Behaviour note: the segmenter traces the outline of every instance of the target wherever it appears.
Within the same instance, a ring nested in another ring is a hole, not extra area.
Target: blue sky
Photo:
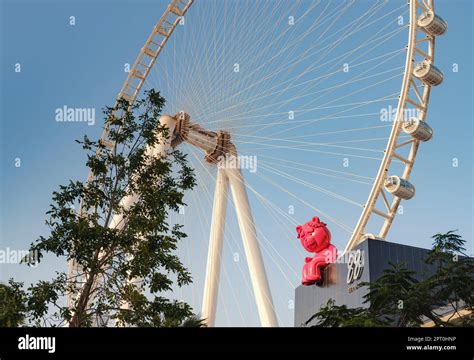
[[[305,254],[298,244],[291,219],[302,224],[321,211],[353,227],[360,210],[302,184],[303,181],[362,203],[371,187],[329,176],[347,172],[370,178],[375,175],[378,164],[372,157],[380,157],[386,140],[344,144],[340,142],[386,137],[389,126],[351,135],[340,130],[384,125],[376,114],[384,107],[396,106],[396,100],[380,102],[337,115],[342,109],[331,106],[375,99],[399,92],[404,55],[406,31],[397,31],[397,16],[403,13],[405,1],[392,1],[373,15],[374,24],[338,44],[341,29],[377,3],[365,0],[346,8],[345,3],[334,1],[329,6],[303,1],[300,6],[282,2],[272,9],[259,3],[255,9],[233,0],[219,7],[213,2],[196,0],[182,27],[178,27],[166,47],[145,87],[161,90],[168,101],[167,112],[188,111],[196,122],[213,129],[228,128],[242,154],[258,156],[257,174],[243,171],[248,184],[261,195],[248,191],[281,325],[292,326],[291,302]],[[132,63],[166,5],[162,1],[11,1],[1,0],[1,101],[0,234],[1,248],[24,249],[40,235],[48,234],[44,222],[52,192],[70,179],[86,179],[85,156],[74,141],[85,133],[96,138],[101,132],[100,108],[112,104],[126,77],[125,64]],[[472,238],[472,153],[472,36],[473,4],[468,0],[437,0],[435,9],[449,24],[449,31],[437,41],[436,65],[445,72],[445,82],[432,92],[428,120],[435,132],[433,140],[421,146],[411,180],[418,187],[415,199],[403,203],[403,213],[395,219],[388,240],[428,248],[434,233],[458,228],[469,243],[468,253],[474,253]],[[195,277],[195,285],[174,294],[200,308],[212,194],[214,169],[202,165],[202,154],[185,146],[201,181],[194,194],[187,195],[189,205],[184,216],[176,215],[176,221],[183,222],[190,237],[179,251]],[[222,286],[219,297],[218,325],[259,325],[233,208],[229,204]],[[12,276],[27,283],[52,276],[52,271],[66,269],[63,259],[50,258],[33,271],[21,265],[0,265],[0,281]],[[83,123],[63,123],[55,121],[55,110],[64,106],[96,109],[97,118],[94,127]],[[344,73],[313,81],[345,63],[361,65],[348,72],[367,79],[331,89],[347,80]],[[340,248],[344,247],[349,234],[325,218],[333,234],[333,243]],[[382,35],[370,46],[342,61],[346,53],[378,32]],[[296,41],[314,24],[328,19],[301,41]],[[297,162],[319,169],[317,174],[302,171]],[[295,149],[301,139],[309,142],[308,151]],[[288,30],[287,16],[295,16],[296,26]],[[343,119],[316,121],[311,119],[348,115]],[[296,123],[288,122],[288,111],[294,111]],[[348,168],[342,166],[345,157],[351,162]],[[320,144],[338,142],[337,148]],[[70,26],[70,15],[75,17],[76,25]],[[21,72],[15,72],[15,64],[21,64]],[[234,73],[234,64],[239,64],[240,72]],[[21,167],[15,167],[16,158],[21,160]],[[453,64],[458,64],[459,72],[453,72]],[[300,182],[295,184],[290,177],[295,176]],[[378,86],[370,85],[392,78]],[[338,19],[339,11],[347,11]],[[296,199],[304,199],[310,206]]]

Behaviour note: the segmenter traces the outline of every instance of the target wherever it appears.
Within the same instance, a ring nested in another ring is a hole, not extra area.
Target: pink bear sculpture
[[[336,247],[331,244],[331,234],[325,223],[321,222],[318,217],[313,217],[312,220],[302,225],[297,226],[296,229],[299,238],[304,248],[309,252],[316,253],[313,257],[306,257],[302,273],[302,285],[310,285],[321,282],[322,276],[321,272],[327,265],[335,261],[337,253]]]

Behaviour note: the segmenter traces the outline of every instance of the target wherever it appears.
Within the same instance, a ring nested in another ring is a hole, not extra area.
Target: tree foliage
[[[23,284],[10,280],[8,284],[0,284],[0,327],[18,327],[24,322],[26,314],[26,293],[22,289]]]
[[[172,148],[164,157],[152,149],[169,137],[168,129],[158,122],[165,101],[158,92],[152,90],[131,106],[123,99],[113,108],[104,109],[106,125],[111,129],[107,140],[112,141],[113,147],[108,146],[104,140],[92,140],[85,136],[78,142],[87,154],[87,166],[94,175],[89,182],[71,181],[54,192],[46,223],[51,233],[36,240],[29,249],[37,254],[39,262],[47,253],[77,262],[79,273],[60,273],[52,281],[41,281],[23,290],[22,284],[11,281],[9,285],[2,285],[1,291],[8,293],[11,304],[2,303],[2,307],[9,309],[1,319],[4,326],[15,326],[25,321],[29,324],[61,326],[67,323],[74,327],[117,324],[124,326],[179,326],[193,314],[189,304],[169,299],[165,296],[175,284],[180,287],[192,283],[191,274],[176,255],[177,244],[186,236],[179,224],[169,224],[169,214],[185,206],[183,199],[184,192],[195,187],[195,178],[184,154]],[[67,307],[65,295],[71,296],[72,301]],[[81,205],[82,212],[73,211]],[[126,207],[126,199],[132,199]]]

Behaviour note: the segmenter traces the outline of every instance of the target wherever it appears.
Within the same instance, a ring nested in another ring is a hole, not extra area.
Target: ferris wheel
[[[401,202],[415,197],[415,186],[409,180],[418,152],[434,133],[427,117],[431,88],[443,82],[443,74],[435,65],[435,39],[447,31],[447,23],[435,13],[433,0],[385,1],[268,1],[172,0],[146,40],[117,98],[133,103],[143,89],[152,88],[159,90],[167,101],[165,114],[159,121],[170,129],[171,137],[155,150],[163,155],[171,147],[179,146],[187,153],[198,179],[197,188],[187,196],[187,208],[174,219],[184,225],[189,238],[180,251],[195,278],[194,288],[181,296],[200,307],[209,327],[215,325],[219,304],[225,306],[226,299],[218,300],[221,277],[227,282],[226,290],[240,307],[236,293],[256,303],[261,326],[278,326],[282,321],[279,309],[287,306],[287,300],[275,295],[283,288],[295,289],[303,255],[296,243],[295,226],[316,213],[330,225],[336,245],[347,253],[366,238],[387,239]],[[105,146],[114,147],[106,126],[101,139]],[[244,321],[246,311],[239,308],[238,312]],[[241,267],[241,261],[246,261],[248,270]],[[123,223],[116,218],[111,225]],[[225,308],[220,315],[229,317]],[[76,271],[71,261],[69,271]]]

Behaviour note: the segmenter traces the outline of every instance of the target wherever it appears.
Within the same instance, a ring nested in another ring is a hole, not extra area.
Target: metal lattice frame
[[[122,99],[127,100],[130,105],[134,103],[146,79],[156,60],[181,19],[186,13],[195,0],[172,0],[166,10],[153,29],[136,59],[126,79],[118,96],[118,100]],[[113,148],[115,144],[108,139],[110,129],[106,124],[101,139],[102,143],[109,148]]]
[[[376,215],[384,218],[384,222],[379,231],[378,237],[385,238],[390,228],[402,198],[389,194],[384,188],[384,181],[389,174],[393,160],[398,160],[404,164],[403,179],[408,180],[412,171],[420,143],[417,139],[413,138],[407,141],[399,142],[399,136],[401,132],[405,114],[407,109],[411,108],[419,110],[419,121],[425,121],[430,98],[431,86],[422,84],[413,74],[414,64],[419,57],[432,63],[434,59],[435,47],[435,36],[423,33],[418,25],[419,12],[434,11],[433,0],[409,0],[409,32],[405,70],[397,108],[396,116],[383,158],[374,183],[361,215],[349,241],[346,246],[345,251],[353,249],[360,241],[365,232],[365,228],[371,216]],[[378,210],[375,205],[380,195],[385,206],[385,210]],[[407,158],[399,155],[398,150],[405,147],[410,147]],[[410,89],[415,95],[415,100],[410,95]],[[428,50],[422,50],[423,44]]]

